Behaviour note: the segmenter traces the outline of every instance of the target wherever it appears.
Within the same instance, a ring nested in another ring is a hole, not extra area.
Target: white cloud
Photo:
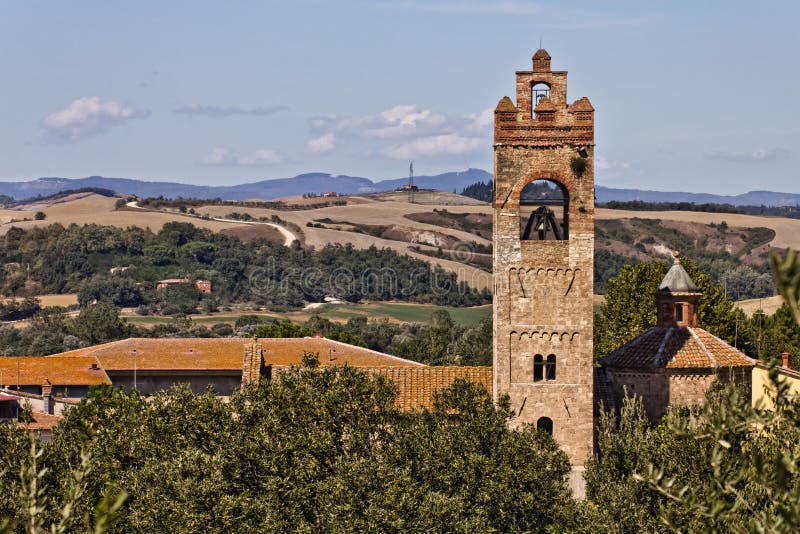
[[[328,153],[334,150],[336,146],[335,137],[333,133],[328,133],[316,138],[309,140],[306,146],[306,151],[307,153],[316,155]]]
[[[318,131],[333,131],[349,133],[355,135],[383,139],[393,139],[422,134],[431,133],[446,126],[449,120],[446,115],[428,110],[419,109],[416,105],[399,105],[374,114],[343,118],[332,116],[324,116],[316,117],[311,120],[312,129]]]
[[[604,156],[598,156],[595,160],[595,169],[599,171],[622,171],[631,169],[632,166],[630,162],[626,161],[616,160],[610,160]]]
[[[766,161],[770,161],[782,158],[789,155],[789,151],[783,148],[773,147],[775,148],[758,148],[752,151],[736,152],[725,151],[723,150],[710,151],[703,154],[705,158],[709,159],[745,163],[756,163]]]
[[[421,108],[411,103],[392,107],[373,114],[352,117],[320,116],[313,118],[310,123],[311,130],[320,135],[308,142],[306,149],[310,153],[321,153],[349,143],[358,145],[360,153],[386,156],[399,159],[407,159],[413,157],[442,157],[468,154],[491,145],[494,110],[490,108],[476,113],[464,114],[449,114]]]
[[[115,126],[119,126],[132,119],[143,119],[149,117],[151,111],[144,109],[138,109],[123,103],[112,101],[104,101],[98,96],[75,99],[64,109],[46,116],[42,122],[42,137],[45,142],[60,142],[65,143],[78,141],[84,138],[103,133]]]
[[[266,166],[278,164],[284,161],[283,156],[277,151],[270,149],[259,149],[245,155],[241,156],[229,147],[220,146],[212,149],[201,161],[201,165],[208,166],[256,167]]]
[[[244,108],[233,106],[224,106],[192,104],[177,107],[173,109],[173,113],[192,116],[203,116],[211,118],[224,118],[237,115],[242,116],[265,116],[274,114],[283,111],[288,111],[290,108],[284,105],[279,105],[250,108]]]
[[[489,146],[485,139],[476,137],[465,137],[454,133],[434,136],[422,137],[391,147],[385,151],[386,155],[398,159],[409,159],[421,156],[440,156],[468,154]]]

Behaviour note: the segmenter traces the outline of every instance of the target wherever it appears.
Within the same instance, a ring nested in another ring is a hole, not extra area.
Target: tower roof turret
[[[701,292],[681,264],[677,252],[673,252],[674,262],[657,289],[658,293],[697,293]]]
[[[548,52],[544,49],[540,49],[536,51],[532,57],[533,60],[544,59],[551,59],[551,57]]]

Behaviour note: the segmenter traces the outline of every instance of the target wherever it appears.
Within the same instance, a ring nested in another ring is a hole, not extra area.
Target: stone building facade
[[[755,361],[720,339],[698,326],[698,303],[701,293],[677,259],[661,283],[656,293],[657,325],[617,349],[602,360],[617,404],[626,394],[640,397],[649,420],[656,422],[666,413],[670,406],[699,404],[704,401],[709,387],[716,381],[728,382],[734,381],[750,388]]]
[[[567,72],[551,70],[549,53],[539,49],[532,58],[532,70],[516,72],[516,105],[507,97],[501,99],[495,111],[493,219],[494,225],[494,332],[493,363],[494,397],[509,394],[518,424],[530,423],[550,432],[569,457],[573,466],[580,470],[591,453],[593,437],[593,275],[594,219],[593,136],[594,109],[586,97],[569,104],[567,98]]]

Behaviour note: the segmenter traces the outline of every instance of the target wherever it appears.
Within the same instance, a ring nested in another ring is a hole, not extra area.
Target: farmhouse
[[[165,289],[173,286],[190,285],[192,284],[200,291],[207,294],[212,292],[211,282],[208,280],[197,280],[193,281],[186,278],[171,278],[158,281],[156,284],[156,289]]]
[[[431,366],[317,336],[304,338],[271,338],[261,339],[239,338],[133,338],[84,348],[46,357],[0,357],[0,391],[6,404],[0,406],[0,412],[18,417],[26,402],[46,422],[56,424],[60,419],[43,417],[62,414],[67,405],[76,403],[87,394],[90,386],[103,384],[138,390],[144,394],[153,394],[179,384],[186,384],[196,393],[211,391],[221,396],[229,396],[243,384],[264,378],[270,379],[282,370],[302,363],[304,354],[308,352],[317,354],[321,366],[348,365],[385,377],[398,386],[398,407],[404,410],[418,410],[432,405],[434,394],[461,378],[483,385],[491,393],[492,367],[441,367]]]

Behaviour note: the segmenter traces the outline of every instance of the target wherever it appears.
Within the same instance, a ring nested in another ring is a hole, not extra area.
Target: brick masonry
[[[495,188],[493,201],[494,223],[494,398],[507,393],[516,412],[515,424],[537,424],[543,417],[552,420],[553,436],[568,455],[573,466],[581,469],[592,450],[593,428],[593,308],[594,188],[593,131],[594,111],[588,99],[583,98],[571,104],[567,104],[567,72],[550,70],[550,55],[541,49],[534,57],[532,70],[516,72],[516,106],[507,96],[501,100],[495,112],[494,149]],[[520,195],[527,184],[542,179],[557,182],[568,197],[568,238],[564,240],[530,241],[520,239]],[[536,355],[548,356],[556,355],[556,379],[534,381],[533,361]],[[551,93],[533,109],[532,85],[546,82]],[[582,157],[586,168],[581,174],[573,170],[572,159]]]

